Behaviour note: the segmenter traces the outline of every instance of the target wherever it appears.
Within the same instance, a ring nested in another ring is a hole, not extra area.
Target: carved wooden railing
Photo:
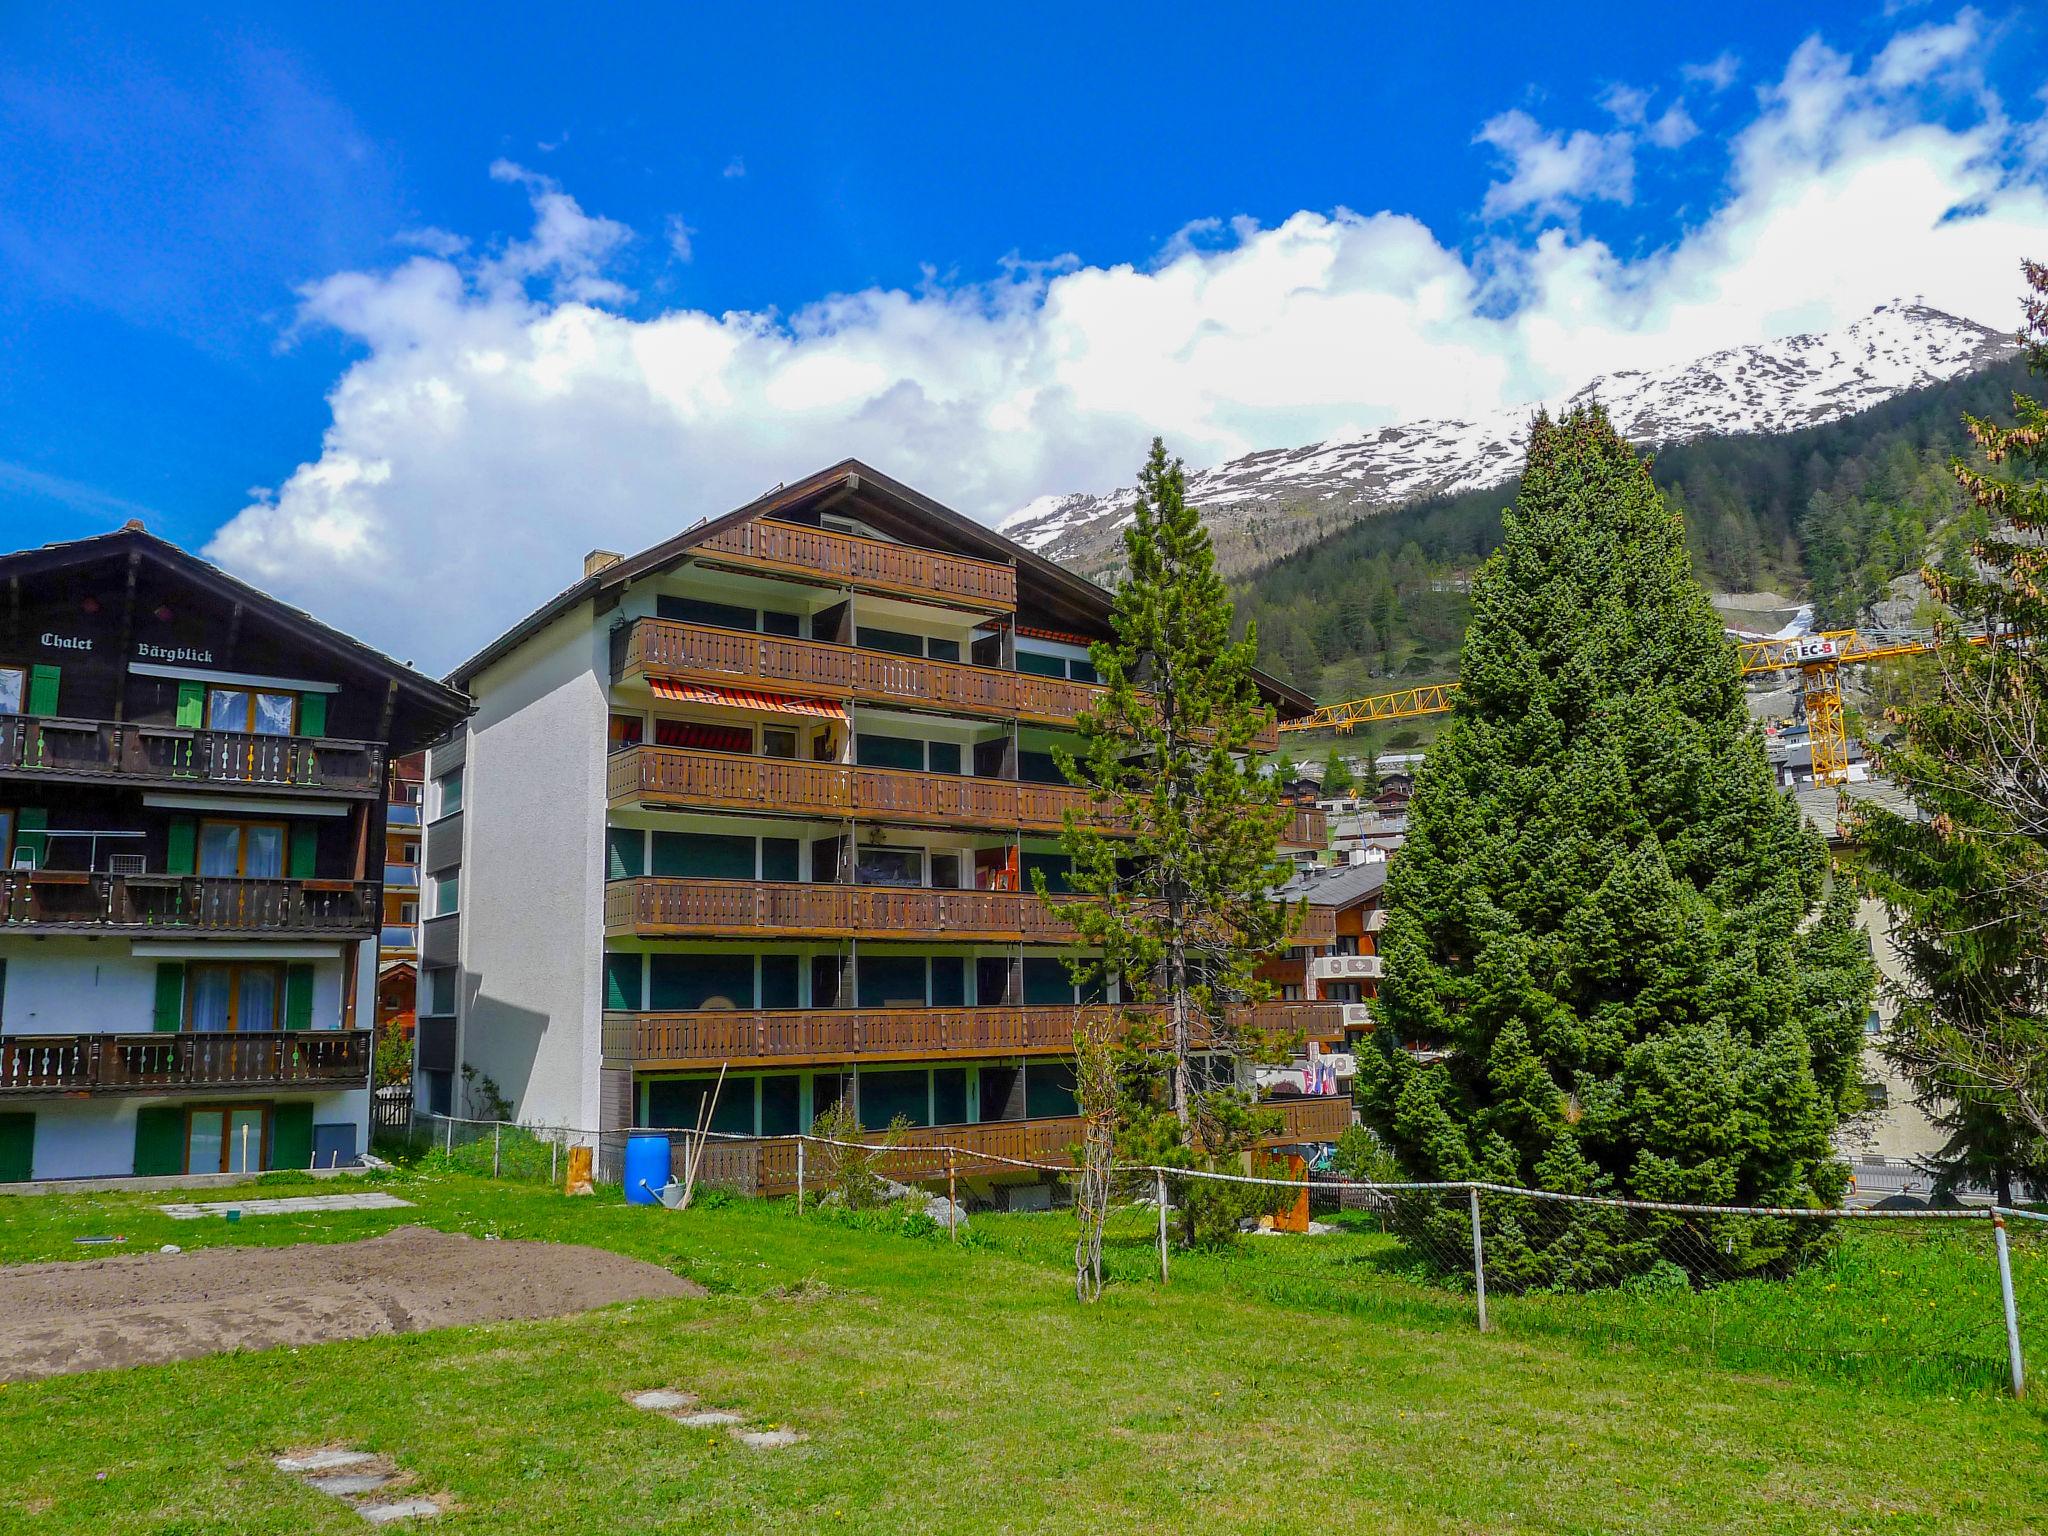
[[[1066,810],[1089,811],[1088,792],[1074,787],[1002,779],[768,758],[645,745],[614,753],[607,767],[609,799],[614,803],[662,803],[683,806],[864,817],[871,819],[1058,831]]]
[[[697,542],[695,552],[735,557],[751,565],[823,575],[854,586],[939,598],[988,611],[1010,611],[1016,605],[1016,575],[1014,566],[812,527],[764,519],[722,530]]]
[[[1073,927],[1034,893],[644,876],[610,881],[605,890],[605,929],[612,934],[731,936],[774,934],[828,937],[855,936],[956,940],[1068,942],[1076,936]],[[1333,909],[1309,907],[1290,943],[1305,945],[1331,942],[1336,934]]]
[[[10,928],[41,931],[138,930],[244,935],[253,933],[364,936],[377,932],[382,918],[378,884],[374,882],[153,875],[122,876],[66,871],[0,872],[0,932]]]
[[[0,1095],[107,1093],[259,1086],[318,1085],[332,1087],[366,1087],[371,1059],[370,1030],[294,1030],[238,1033],[182,1032],[40,1036],[0,1036]]]
[[[378,743],[39,716],[0,716],[0,771],[74,779],[89,778],[165,784],[276,788],[353,796],[376,796],[383,790],[384,750]]]
[[[997,1159],[1064,1167],[1071,1165],[1070,1148],[1080,1139],[1082,1123],[1078,1116],[1044,1118],[919,1128],[899,1134],[894,1149],[879,1161],[881,1173],[903,1181],[929,1181],[947,1177],[950,1146],[952,1170],[959,1178],[1030,1174]],[[742,1141],[712,1141],[706,1146],[697,1181],[766,1197],[794,1194],[797,1186],[797,1142],[789,1137]],[[1345,1097],[1279,1099],[1262,1106],[1279,1113],[1281,1129],[1261,1140],[1268,1146],[1335,1142],[1351,1122],[1351,1102]],[[679,1131],[672,1142],[681,1177],[679,1149],[684,1139]],[[872,1133],[867,1140],[882,1141],[882,1133]],[[809,1152],[815,1169],[816,1147]]]
[[[975,666],[815,641],[641,617],[613,631],[613,675],[618,682],[645,676],[677,676],[717,683],[749,683],[799,694],[882,703],[909,703],[935,709],[1064,724],[1096,706],[1105,690],[1097,685],[996,668]],[[1278,742],[1277,724],[1252,743],[1256,750],[1271,750]]]

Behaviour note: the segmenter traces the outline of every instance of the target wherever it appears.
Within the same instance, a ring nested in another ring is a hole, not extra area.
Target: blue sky
[[[1117,484],[1157,428],[1197,462],[1415,416],[1469,413],[1760,336],[1834,324],[1911,292],[2001,325],[2014,319],[2018,255],[2048,253],[2041,191],[2048,33],[2037,7],[1876,5],[1649,7],[1634,5],[1407,7],[1040,6],[1013,11],[788,6],[776,19],[674,6],[521,22],[501,7],[0,6],[0,511],[12,545],[97,531],[130,516],[437,666],[567,579],[582,548],[635,546],[851,451],[991,519],[1044,493]],[[478,550],[461,604],[426,573],[445,548]]]

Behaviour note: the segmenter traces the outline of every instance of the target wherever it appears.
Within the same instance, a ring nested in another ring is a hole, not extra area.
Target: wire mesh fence
[[[1198,1206],[1211,1221],[1263,1232],[1305,1222],[1332,1241],[1276,1256],[1273,1244],[1246,1242],[1233,1255],[1210,1254],[1213,1276],[1307,1310],[1380,1310],[1522,1336],[1568,1337],[1594,1347],[1642,1351],[1728,1368],[1782,1370],[1951,1392],[2021,1388],[2026,1359],[2048,1360],[2048,1215],[1990,1207],[1904,1211],[1693,1206],[1584,1197],[1485,1184],[1399,1184],[1290,1176],[1268,1162],[1249,1175],[1122,1165],[1113,1170],[1112,1277],[1165,1278],[1181,1261]],[[659,1168],[676,1186],[793,1203],[801,1209],[919,1197],[942,1226],[988,1212],[1044,1210],[1071,1205],[1078,1171],[1068,1156],[1014,1157],[920,1133],[858,1144],[813,1136],[759,1138],[663,1129],[603,1131],[418,1115],[399,1144],[407,1154],[486,1178],[561,1183],[572,1147],[590,1147],[596,1181],[624,1190],[627,1142],[652,1136],[668,1143]]]

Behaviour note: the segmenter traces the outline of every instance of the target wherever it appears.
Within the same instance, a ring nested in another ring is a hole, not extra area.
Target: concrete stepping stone
[[[735,1429],[732,1433],[739,1442],[753,1449],[766,1450],[785,1448],[802,1443],[805,1437],[798,1432],[788,1429],[745,1431]]]
[[[307,1485],[318,1491],[335,1497],[352,1498],[377,1492],[393,1481],[394,1474],[381,1471],[356,1473],[336,1473],[306,1478]]]
[[[357,1506],[359,1513],[373,1524],[381,1525],[408,1519],[422,1519],[436,1517],[442,1512],[440,1504],[429,1498],[417,1497],[383,1504]]]
[[[626,1400],[633,1406],[645,1410],[671,1414],[690,1410],[696,1407],[699,1400],[696,1394],[685,1391],[664,1388],[646,1390],[627,1394]]]

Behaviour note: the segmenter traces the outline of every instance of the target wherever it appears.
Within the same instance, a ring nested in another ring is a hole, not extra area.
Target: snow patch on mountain
[[[2003,332],[1914,302],[1891,302],[1836,332],[1796,335],[1729,349],[1668,369],[1605,374],[1568,395],[1506,408],[1473,421],[1428,420],[1352,433],[1300,448],[1261,450],[1189,475],[1189,499],[1204,510],[1226,570],[1237,571],[1277,557],[1327,531],[1332,520],[1348,521],[1414,501],[1497,485],[1520,470],[1529,422],[1539,407],[1557,411],[1598,400],[1632,442],[1657,447],[1710,435],[1787,432],[1836,420],[1902,393],[1978,370],[2013,355],[2017,344]],[[1090,576],[1115,567],[1120,529],[1130,523],[1135,487],[1108,492],[1042,496],[1009,515],[998,527],[1024,546]]]

